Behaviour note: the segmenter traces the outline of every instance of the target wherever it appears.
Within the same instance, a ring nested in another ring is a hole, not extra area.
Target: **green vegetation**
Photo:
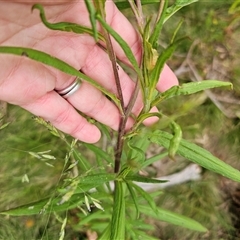
[[[124,41],[105,23],[101,14],[103,5],[95,6],[99,14],[95,15],[95,8],[87,1],[92,18],[92,31],[82,28],[80,32],[84,31],[96,38],[100,36],[95,30],[94,21],[99,20],[106,30],[121,44],[134,68],[144,99],[145,106],[131,132],[124,136],[124,124],[118,133],[113,133],[116,139],[119,134],[125,141],[120,157],[115,154],[109,128],[99,125],[104,136],[100,143],[93,145],[82,143],[63,135],[39,118],[34,118],[28,113],[14,106],[8,106],[0,123],[8,125],[0,130],[0,179],[1,193],[0,204],[1,216],[0,239],[35,239],[87,239],[97,233],[99,239],[232,239],[238,235],[225,199],[234,193],[234,188],[229,186],[238,186],[233,181],[240,182],[239,141],[239,106],[240,85],[238,81],[239,73],[238,21],[239,13],[238,1],[234,4],[224,1],[200,1],[169,1],[169,8],[166,0],[162,16],[158,20],[151,38],[147,38],[150,26],[139,26],[144,36],[145,55],[143,67],[139,68]],[[174,173],[179,171],[189,164],[189,159],[203,167],[201,180],[194,181],[151,193],[147,193],[135,184],[136,181],[154,183],[153,177]],[[182,87],[175,87],[162,94],[158,94],[154,91],[156,82],[166,59],[178,76]],[[71,67],[62,66],[57,59],[51,59],[46,55],[39,55],[32,50],[0,47],[0,54],[8,52],[19,54],[27,51],[28,57],[38,61],[50,64],[65,72],[71,69],[71,74],[75,74]],[[149,109],[156,104],[161,109],[160,122],[146,130],[141,124],[144,119],[150,116]],[[122,101],[98,86],[96,86],[112,99],[127,118],[130,113],[122,107]],[[145,155],[154,146],[154,155],[160,154],[155,144],[165,147],[162,156],[151,161],[151,157]],[[156,4],[144,6],[145,16],[156,9]],[[160,54],[152,68],[151,58],[156,49]],[[234,90],[222,89],[212,90],[213,87],[230,86],[233,82]],[[212,81],[195,83],[204,79],[222,80],[220,82]],[[111,192],[110,181],[115,181],[115,191]],[[93,84],[95,83],[86,76],[79,76]],[[182,18],[182,27],[174,34]],[[146,176],[138,175],[139,170],[145,171]],[[123,13],[129,16],[130,12],[127,8]],[[226,176],[232,180],[228,180],[216,173]],[[95,192],[88,191],[93,188],[97,188]],[[34,7],[44,11],[39,5]],[[186,36],[192,40],[185,42]],[[56,26],[65,29],[62,24]]]

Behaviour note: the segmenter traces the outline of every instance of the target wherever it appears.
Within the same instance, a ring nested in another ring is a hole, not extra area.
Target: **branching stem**
[[[124,142],[124,137],[126,129],[126,124],[129,117],[131,113],[133,107],[136,101],[139,91],[139,80],[137,80],[134,91],[133,92],[128,105],[125,110],[125,116],[122,117],[120,123],[118,134],[116,147],[115,152],[115,165],[114,172],[117,173],[119,172],[120,168],[120,164],[121,158]]]

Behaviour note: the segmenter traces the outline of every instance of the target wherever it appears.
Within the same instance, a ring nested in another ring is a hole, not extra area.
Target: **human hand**
[[[98,141],[100,137],[100,132],[96,126],[91,124],[76,111],[78,110],[102,123],[107,125],[117,131],[120,121],[120,115],[117,107],[98,90],[84,81],[76,92],[65,100],[54,90],[59,90],[64,89],[74,81],[73,77],[45,65],[38,63],[27,58],[19,57],[8,55],[0,55],[1,68],[0,75],[0,99],[13,104],[18,105],[36,115],[40,116],[49,121],[57,128],[83,141],[91,143]],[[37,49],[50,54],[64,61],[88,75],[110,91],[117,94],[114,77],[110,61],[106,53],[97,45],[92,37],[85,35],[77,35],[73,33],[62,32],[49,30],[42,24],[37,11],[31,13],[32,0],[27,3],[8,2],[6,1],[1,3],[0,14],[0,45],[7,46],[19,46]],[[84,1],[64,1],[61,3],[44,5],[47,18],[50,22],[58,22],[63,21],[76,23],[87,26],[90,26],[88,14]],[[106,1],[106,15],[107,21],[125,40],[129,45],[138,61],[140,62],[142,50],[140,38],[134,28],[115,6],[112,1]],[[160,91],[164,91],[174,85],[178,84],[177,78],[166,64],[156,88]],[[126,106],[129,101],[134,88],[134,83],[126,73],[120,68],[119,73],[124,100]],[[117,44],[113,42],[114,49],[117,56],[121,61],[128,62],[123,52]],[[133,109],[133,114],[137,115],[143,107],[140,94]],[[128,128],[132,126],[133,120],[129,119],[128,124]],[[148,119],[147,123],[149,124],[155,120]]]

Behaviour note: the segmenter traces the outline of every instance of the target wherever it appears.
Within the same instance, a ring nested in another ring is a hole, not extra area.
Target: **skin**
[[[76,109],[116,130],[118,129],[120,117],[117,107],[95,88],[84,82],[82,84],[78,91],[67,99],[62,98],[54,89],[60,90],[65,88],[75,81],[73,77],[52,68],[36,62],[29,59],[11,55],[0,54],[1,71],[0,72],[0,99],[9,103],[17,105],[29,111],[35,115],[40,116],[49,121],[56,127],[62,131],[82,141],[90,143],[97,142],[100,138],[100,132],[98,128],[91,124],[76,111]],[[38,9],[31,12],[31,7],[35,2],[28,0],[23,3],[20,1],[5,1],[1,2],[0,14],[0,46],[19,46],[37,49],[48,53],[56,57],[61,59],[76,68],[81,70],[87,75],[94,79],[107,89],[117,94],[113,73],[110,62],[107,55],[94,41],[90,36],[50,30],[45,27],[41,22]],[[53,4],[47,4],[43,1],[39,1],[44,7],[47,18],[49,22],[56,22],[65,21],[78,23],[90,27],[89,19],[87,10],[83,1],[62,1]],[[140,62],[142,51],[140,38],[134,28],[116,7],[112,1],[106,1],[106,17],[107,21],[125,40],[131,48],[138,61]],[[160,80],[156,87],[160,91],[164,91],[174,85],[178,85],[178,80],[170,68],[166,65],[160,77]],[[134,86],[133,80],[119,67],[119,72],[125,105],[129,102]],[[127,64],[126,57],[118,45],[113,41],[114,50],[118,58]],[[132,112],[136,115],[140,112],[142,105],[141,96],[139,95]],[[146,125],[151,124],[157,120],[154,118],[146,120]],[[133,119],[128,119],[127,128],[129,129],[133,123]],[[152,109],[152,111],[157,111],[157,109]]]

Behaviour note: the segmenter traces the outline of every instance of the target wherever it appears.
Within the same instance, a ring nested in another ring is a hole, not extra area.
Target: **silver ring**
[[[57,93],[61,96],[66,99],[67,98],[72,95],[80,88],[81,82],[80,78],[77,77],[73,83],[66,88],[61,90],[56,90]]]

